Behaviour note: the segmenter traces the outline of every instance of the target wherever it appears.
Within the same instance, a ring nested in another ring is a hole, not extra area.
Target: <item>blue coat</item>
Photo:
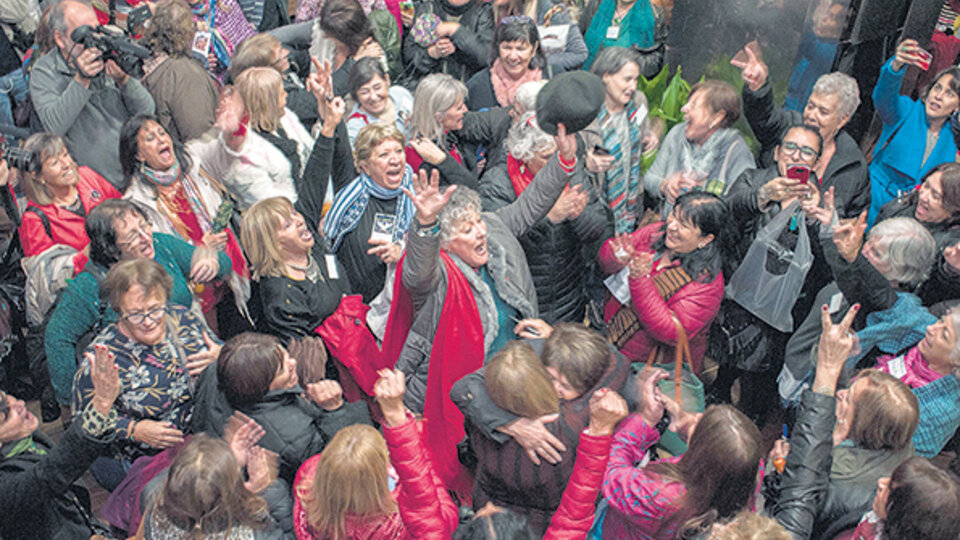
[[[898,94],[905,70],[894,72],[890,60],[883,66],[873,93],[874,105],[884,125],[870,167],[871,193],[871,203],[868,222],[873,223],[881,207],[902,192],[912,190],[929,170],[942,163],[954,161],[957,151],[948,122],[943,125],[936,145],[927,160],[922,163],[928,127],[924,103]]]

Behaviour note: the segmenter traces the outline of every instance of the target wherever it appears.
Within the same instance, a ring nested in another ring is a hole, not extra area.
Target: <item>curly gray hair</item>
[[[526,162],[534,158],[539,154],[555,148],[555,143],[553,137],[541,130],[535,120],[535,112],[527,112],[510,127],[505,141],[505,145],[509,153],[518,160]]]
[[[924,279],[936,260],[937,252],[936,242],[930,232],[915,219],[907,217],[898,217],[881,221],[869,232],[869,239],[874,245],[881,261],[889,265],[890,270],[884,274],[885,278],[914,288]]]
[[[520,85],[517,89],[514,99],[514,106],[521,114],[535,110],[536,106],[536,101],[539,91],[546,85],[547,81],[541,80],[539,81],[529,81]]]
[[[464,186],[459,186],[453,194],[447,205],[441,210],[438,216],[438,220],[441,228],[440,233],[440,239],[441,245],[446,245],[456,234],[456,228],[458,223],[463,220],[469,218],[475,213],[479,214],[482,210],[482,202],[479,194],[475,191]]]
[[[838,112],[840,117],[849,117],[853,115],[859,106],[861,101],[857,80],[849,75],[838,72],[833,72],[820,76],[814,86],[812,92],[830,95],[834,94],[839,97]]]

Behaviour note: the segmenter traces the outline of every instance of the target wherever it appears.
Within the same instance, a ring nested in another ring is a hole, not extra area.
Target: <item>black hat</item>
[[[544,132],[553,135],[557,134],[559,122],[564,124],[569,135],[587,127],[598,115],[604,100],[605,89],[601,79],[597,75],[584,71],[574,71],[559,75],[551,79],[538,93],[536,104],[537,123]]]

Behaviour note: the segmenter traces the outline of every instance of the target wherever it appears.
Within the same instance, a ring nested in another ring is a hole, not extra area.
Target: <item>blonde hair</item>
[[[345,517],[349,515],[371,518],[393,514],[398,511],[397,503],[389,491],[387,472],[389,462],[386,442],[377,430],[368,425],[356,424],[339,430],[326,447],[318,461],[312,484],[298,488],[298,493],[304,503],[308,524],[325,538],[340,540],[345,538]]]
[[[775,519],[757,514],[748,510],[744,510],[726,524],[715,523],[712,529],[706,536],[706,540],[791,540],[791,535]]]
[[[853,399],[854,410],[848,438],[866,449],[877,450],[881,449],[898,450],[905,448],[912,440],[919,421],[919,406],[917,397],[906,384],[890,374],[873,369],[865,369],[858,374],[855,380],[866,379],[868,383]]]
[[[282,75],[276,70],[269,67],[252,67],[240,73],[235,82],[235,87],[242,97],[250,119],[250,126],[265,132],[275,132],[279,126],[279,122],[284,113],[284,109],[280,106],[279,99],[282,88]]]
[[[277,230],[279,226],[278,219],[290,219],[296,210],[286,197],[273,197],[256,202],[243,214],[240,229],[241,243],[248,258],[254,279],[259,279],[263,277],[281,277],[286,275],[286,267],[283,256],[280,250],[277,234]]]
[[[35,165],[35,172],[29,172],[25,170],[20,171],[19,179],[23,186],[25,194],[28,200],[42,206],[53,204],[53,198],[46,186],[40,179],[43,169],[43,164],[49,159],[59,155],[65,150],[65,144],[62,137],[48,132],[34,133],[24,142],[23,149],[26,154],[30,155]]]
[[[468,92],[465,84],[449,75],[441,73],[434,73],[423,78],[417,86],[414,96],[414,101],[408,123],[408,136],[412,138],[419,136],[438,142],[443,137],[443,127],[440,121],[440,116],[459,102],[467,99]]]
[[[539,358],[529,344],[519,341],[512,341],[492,357],[485,370],[485,381],[491,399],[496,405],[521,417],[532,418],[559,412],[559,399],[550,377]]]
[[[369,160],[375,148],[387,140],[395,140],[400,143],[401,147],[404,147],[406,143],[403,134],[393,123],[381,122],[376,122],[365,126],[359,131],[354,141],[353,149],[354,159],[355,163],[359,164],[364,163]]]
[[[235,50],[230,62],[229,73],[232,80],[236,80],[243,72],[252,67],[270,67],[279,72],[275,67],[273,55],[277,47],[282,45],[273,35],[266,33],[260,33],[243,41]]]

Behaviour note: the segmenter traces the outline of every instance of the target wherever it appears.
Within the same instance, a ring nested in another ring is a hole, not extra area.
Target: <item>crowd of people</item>
[[[0,0],[0,57],[16,90],[0,95],[0,132],[7,133],[0,168],[2,267],[0,341],[0,538],[267,539],[667,539],[792,538],[881,540],[960,539],[960,308],[960,69],[949,66],[914,96],[899,92],[907,70],[927,70],[926,50],[914,39],[900,41],[871,91],[882,128],[869,156],[844,128],[861,104],[858,80],[839,71],[819,76],[799,112],[776,105],[767,66],[750,46],[732,60],[743,81],[702,80],[691,87],[680,122],[666,130],[637,84],[662,68],[672,2],[658,0],[301,0],[296,7],[277,0],[48,1]],[[26,378],[45,422],[62,422],[63,436],[51,441],[21,398]],[[95,513],[82,477],[88,470],[109,496]],[[27,112],[13,130],[13,110]]]

